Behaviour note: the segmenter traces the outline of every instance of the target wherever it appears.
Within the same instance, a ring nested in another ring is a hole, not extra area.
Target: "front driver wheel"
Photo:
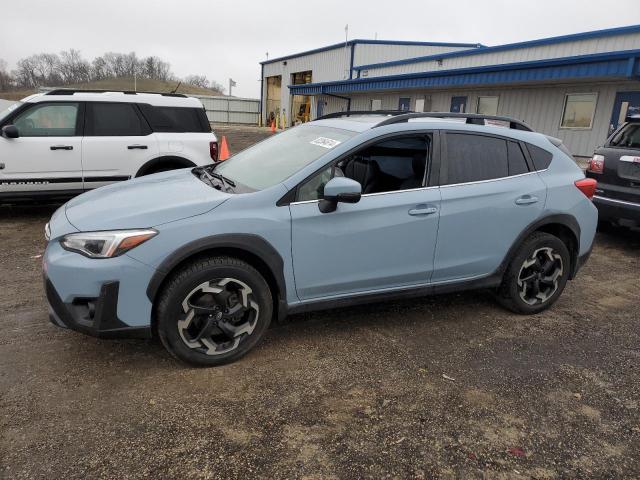
[[[216,366],[237,360],[254,347],[263,336],[270,323],[273,309],[271,293],[267,283],[257,270],[245,262],[231,257],[212,257],[193,262],[174,275],[160,295],[157,308],[158,334],[165,348],[177,358],[191,364],[201,366]]]
[[[570,255],[567,247],[563,241],[553,235],[542,232],[536,232],[529,237],[518,250],[506,271],[498,293],[498,299],[503,306],[517,313],[532,314],[540,312],[548,308],[557,300],[564,289],[569,276],[570,268]]]

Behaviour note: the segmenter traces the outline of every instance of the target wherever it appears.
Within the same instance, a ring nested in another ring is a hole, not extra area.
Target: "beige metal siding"
[[[378,63],[438,54],[456,51],[472,49],[472,47],[428,46],[430,45],[406,45],[392,44],[388,45],[380,44],[357,44],[354,53],[354,66]]]
[[[259,112],[259,99],[247,99],[234,97],[220,96],[199,96],[198,98],[202,103],[205,109],[209,121],[215,123],[228,123],[258,125]]]
[[[453,69],[529,61],[599,53],[622,50],[640,49],[640,33],[629,34],[567,42],[539,46],[520,48],[509,50],[442,59],[442,66],[435,60],[400,65],[388,67],[373,68],[366,71],[366,77],[374,77],[400,74]]]
[[[451,96],[467,96],[467,112],[472,113],[476,112],[478,96],[499,96],[498,107],[498,115],[510,116],[525,121],[537,131],[562,139],[566,146],[577,156],[591,156],[595,148],[603,143],[607,136],[616,93],[622,91],[640,91],[640,82],[635,82],[604,83],[596,84],[591,83],[554,86],[538,86],[510,88],[501,88],[419,91],[384,93],[369,92],[365,94],[352,96],[351,110],[370,110],[371,99],[381,99],[383,109],[398,109],[399,97],[412,97],[412,109],[416,98],[428,96],[431,101],[431,111],[450,111]],[[564,98],[567,93],[598,93],[592,129],[573,129],[559,128],[564,106]],[[325,112],[338,111],[325,108]]]

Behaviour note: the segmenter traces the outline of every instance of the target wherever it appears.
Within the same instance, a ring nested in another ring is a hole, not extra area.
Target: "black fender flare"
[[[578,221],[572,216],[568,214],[551,214],[536,220],[527,226],[518,236],[511,246],[496,272],[501,278],[508,266],[516,251],[525,239],[534,232],[542,229],[546,226],[561,225],[568,228],[572,233],[575,238],[576,244],[575,252],[572,252],[570,278],[574,278],[578,265],[578,258],[580,245],[581,231]]]
[[[140,167],[136,173],[135,178],[145,174],[145,172],[151,169],[156,166],[166,163],[178,164],[183,166],[183,168],[195,167],[197,165],[195,163],[183,157],[175,156],[161,156],[148,161]]]
[[[273,246],[266,240],[260,236],[253,234],[220,234],[197,239],[182,246],[165,258],[157,268],[147,287],[146,293],[149,300],[153,303],[163,283],[167,277],[177,267],[185,261],[199,254],[210,251],[243,252],[253,259],[257,259],[269,272],[260,272],[272,278],[266,278],[268,283],[274,283],[277,291],[273,292],[277,310],[277,318],[281,320],[286,316],[287,309],[286,294],[286,282],[284,276],[284,260]],[[252,265],[259,270],[258,265]]]

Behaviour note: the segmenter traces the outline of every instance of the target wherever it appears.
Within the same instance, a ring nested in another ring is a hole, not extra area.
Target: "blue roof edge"
[[[297,53],[279,57],[259,62],[262,65],[285,60],[301,56],[318,53],[339,48],[344,48],[345,44],[349,46],[356,44],[370,44],[393,45],[433,46],[471,48],[471,49],[482,48],[486,48],[485,46],[479,43],[459,43],[437,42],[406,41],[396,40],[382,40],[360,39],[354,39],[346,42],[342,42]]]
[[[480,48],[412,58],[408,59],[364,65],[354,66],[353,70],[362,70],[376,68],[381,68],[427,61],[487,53],[558,43],[570,41],[581,40],[618,35],[628,33],[636,33],[640,32],[640,25],[631,25],[629,26],[612,28],[564,35],[514,43],[492,46],[483,46]]]
[[[489,65],[446,70],[441,70],[374,77],[359,78],[351,80],[345,80],[297,85],[287,85],[292,90],[342,84],[349,85],[354,85],[372,82],[381,82],[415,78],[441,76],[461,75],[469,73],[479,73],[493,71],[503,71],[520,69],[525,68],[536,68],[552,66],[558,66],[628,58],[636,58],[640,57],[640,49],[616,51],[559,58],[548,59],[502,64]],[[635,70],[629,73],[635,76]]]

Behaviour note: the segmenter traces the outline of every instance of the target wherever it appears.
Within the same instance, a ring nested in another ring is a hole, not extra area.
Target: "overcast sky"
[[[99,2],[88,0],[30,0],[10,2],[3,6],[0,16],[0,56],[13,68],[18,59],[39,52],[57,52],[71,48],[79,49],[88,60],[111,50],[124,53],[134,51],[140,56],[157,55],[170,63],[175,74],[182,76],[193,73],[203,74],[227,87],[229,76],[238,82],[233,95],[259,97],[260,62],[268,51],[271,58],[344,41],[344,25],[349,24],[349,38],[371,38],[386,39],[478,43],[493,45],[640,23],[640,0],[511,0],[339,0],[308,1],[302,0],[179,0],[110,0]]]

